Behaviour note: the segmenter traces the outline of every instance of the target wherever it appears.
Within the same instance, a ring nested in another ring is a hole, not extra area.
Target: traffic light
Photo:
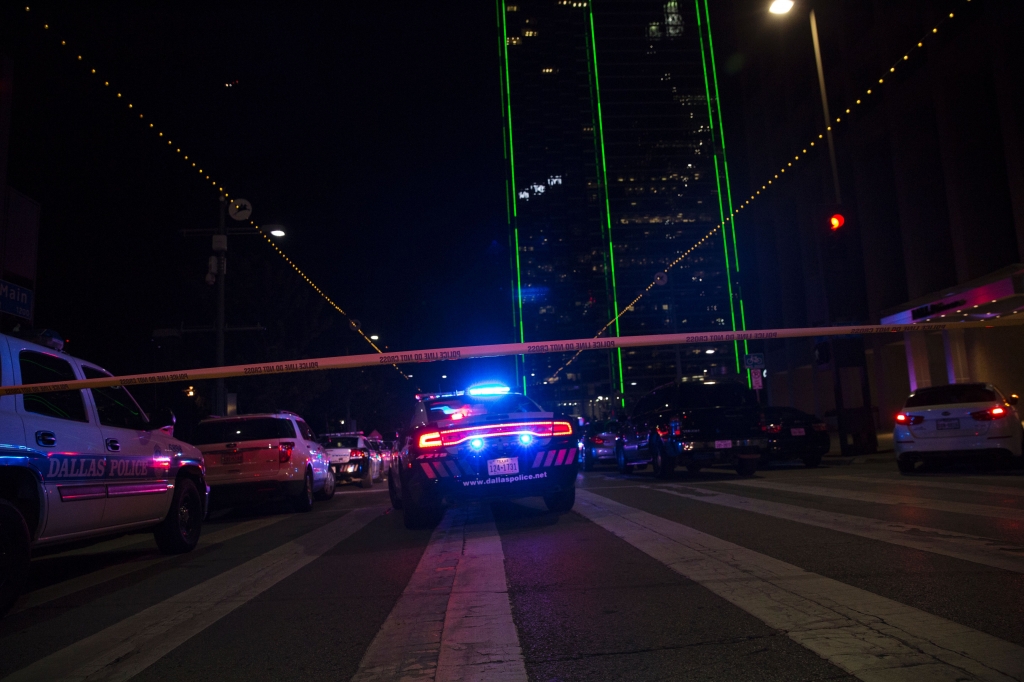
[[[831,231],[835,232],[841,228],[845,224],[845,220],[844,216],[840,213],[835,213],[830,216],[829,222]]]

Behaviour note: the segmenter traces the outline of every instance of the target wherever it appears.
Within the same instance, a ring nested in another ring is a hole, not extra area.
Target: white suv
[[[323,449],[316,440],[316,436],[302,418],[291,412],[208,418],[199,423],[193,441],[203,453],[207,468],[207,480],[216,496],[227,498],[286,495],[291,501],[296,510],[304,512],[312,508],[314,498],[331,499],[335,489],[335,478]]]
[[[324,448],[330,461],[330,465],[338,479],[348,481],[359,480],[363,488],[371,488],[375,480],[380,480],[385,470],[380,450],[374,447],[361,432],[325,434],[319,441]]]
[[[152,530],[160,550],[166,553],[188,552],[197,545],[205,512],[208,492],[201,451],[173,437],[173,416],[168,411],[162,419],[150,420],[125,388],[114,387],[0,396],[0,616],[10,607],[27,578],[31,548],[138,530]],[[97,365],[63,354],[59,337],[38,338],[47,345],[0,334],[0,374],[4,386],[97,378],[110,375]]]

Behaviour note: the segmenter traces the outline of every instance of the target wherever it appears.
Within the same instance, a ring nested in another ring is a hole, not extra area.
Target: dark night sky
[[[395,349],[511,340],[501,118],[494,6],[487,2],[279,4],[264,3],[168,4],[49,2],[25,7],[5,4],[0,15],[0,49],[14,60],[15,76],[9,183],[42,203],[36,326],[55,328],[71,340],[70,350],[121,372],[144,370],[153,327],[211,324],[213,288],[203,284],[209,238],[182,238],[180,228],[216,225],[217,193],[136,118],[140,111],[234,195],[251,200],[257,222],[287,225],[286,251],[346,310]],[[274,282],[296,278],[260,239],[244,237],[231,240],[231,264],[242,260]],[[272,309],[250,299],[229,307],[229,324],[249,324]],[[365,350],[347,331],[338,337],[334,352]],[[98,82],[106,78],[126,97],[119,102]],[[422,377],[446,371],[439,367],[424,369]]]

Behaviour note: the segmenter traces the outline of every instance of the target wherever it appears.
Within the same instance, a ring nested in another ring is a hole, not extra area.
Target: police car
[[[26,581],[31,548],[151,528],[163,553],[179,553],[191,551],[198,543],[208,498],[203,458],[198,449],[172,437],[173,417],[168,411],[164,419],[149,419],[126,389],[118,387],[0,396],[0,615],[10,608]],[[0,375],[4,386],[105,377],[110,374],[95,364],[63,354],[61,339],[52,334],[28,340],[0,334]]]
[[[578,438],[572,422],[545,411],[530,398],[499,385],[480,385],[458,392],[417,396],[410,429],[403,434],[402,449],[391,460],[388,483],[392,507],[403,510],[405,525],[410,528],[434,524],[439,520],[445,503],[465,500],[500,499],[542,496],[550,511],[569,511],[575,502],[575,481],[578,470]]]
[[[230,500],[282,496],[289,498],[297,512],[307,512],[312,509],[314,498],[330,499],[335,491],[335,476],[329,464],[327,456],[309,425],[296,413],[283,411],[275,413],[241,415],[229,417],[214,417],[199,422],[193,441],[202,452],[208,469],[208,480],[216,498]]]
[[[379,449],[360,432],[347,432],[321,435],[320,442],[326,453],[335,476],[340,481],[351,481],[358,480],[363,488],[371,488],[374,482],[383,476],[384,470]]]

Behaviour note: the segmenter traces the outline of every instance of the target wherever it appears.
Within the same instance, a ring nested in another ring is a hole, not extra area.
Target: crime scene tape
[[[1024,324],[1024,315],[973,322],[929,323],[898,325],[868,325],[715,332],[684,333],[499,344],[444,348],[392,353],[351,355],[279,362],[215,367],[157,373],[106,377],[91,379],[0,387],[0,396],[120,386],[136,386],[152,384],[352,368],[384,365],[459,360],[478,358],[638,347],[717,343],[747,340],[777,340],[791,338],[825,337],[912,332],[931,332],[958,329],[1005,327]]]

